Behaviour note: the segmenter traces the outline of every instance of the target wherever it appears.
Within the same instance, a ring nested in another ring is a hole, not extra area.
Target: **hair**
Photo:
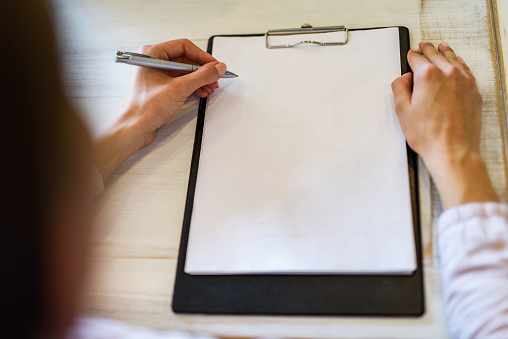
[[[1,232],[0,245],[0,280],[0,318],[2,334],[11,333],[18,337],[35,337],[42,328],[45,315],[44,270],[48,231],[48,215],[61,184],[61,174],[65,172],[67,161],[72,155],[65,129],[71,111],[62,89],[52,28],[47,3],[39,0],[1,0],[0,5],[0,34],[3,47],[0,57],[0,94],[1,122],[0,143],[2,147],[2,163],[0,167],[1,193],[3,197],[0,203]]]

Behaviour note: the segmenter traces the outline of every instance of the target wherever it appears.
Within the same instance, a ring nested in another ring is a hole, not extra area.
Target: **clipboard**
[[[420,219],[417,174],[417,156],[407,145],[408,170],[417,267],[411,275],[350,275],[346,274],[296,275],[275,274],[207,275],[190,275],[185,272],[185,264],[197,177],[207,100],[201,98],[199,108],[184,217],[174,290],[172,307],[175,313],[190,314],[265,315],[335,316],[339,315],[356,316],[396,316],[413,317],[422,315],[424,311],[424,296],[422,254],[420,232]],[[218,35],[222,37],[256,37],[265,36],[267,48],[289,48],[293,46],[271,46],[269,39],[273,34],[295,34],[320,31],[328,29],[345,30],[346,39],[336,44],[347,44],[347,31],[366,30],[364,29],[348,29],[342,26],[314,28],[305,25],[300,29],[269,31],[263,34],[233,35]],[[411,71],[407,62],[407,53],[410,47],[409,32],[406,27],[398,27],[400,48],[401,74]],[[208,52],[212,53],[215,35],[208,42]],[[293,45],[319,42],[302,40]],[[388,27],[366,28],[367,29],[379,29]]]

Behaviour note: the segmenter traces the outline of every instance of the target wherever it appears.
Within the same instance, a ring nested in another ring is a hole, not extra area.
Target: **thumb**
[[[227,69],[226,65],[224,63],[216,62],[210,62],[200,67],[198,70],[183,76],[174,79],[178,81],[178,86],[184,95],[187,97],[189,96],[198,89],[203,86],[211,84],[218,80],[225,73]]]
[[[404,114],[409,107],[411,103],[411,99],[412,93],[411,89],[413,82],[413,75],[409,72],[394,80],[391,85],[394,97],[395,110],[398,115]]]

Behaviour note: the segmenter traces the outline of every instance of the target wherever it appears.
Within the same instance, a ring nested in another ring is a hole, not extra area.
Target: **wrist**
[[[456,153],[424,160],[435,183],[441,198],[443,209],[445,209],[467,203],[475,202],[499,201],[498,200],[489,177],[486,165],[481,155],[477,152],[456,152]]]
[[[135,122],[126,120],[122,117],[118,121],[114,123],[100,135],[95,139],[96,155],[96,164],[104,180],[105,181],[122,163],[143,146],[141,135],[135,125]]]
[[[137,118],[130,118],[128,114],[123,114],[120,118],[113,126],[112,129],[116,135],[117,144],[122,151],[126,153],[127,157],[128,157],[136,152],[147,144],[146,136]]]

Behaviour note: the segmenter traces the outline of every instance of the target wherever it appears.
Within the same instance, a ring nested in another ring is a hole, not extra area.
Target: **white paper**
[[[214,39],[213,56],[228,64],[228,69],[238,74],[240,78],[220,80],[220,89],[208,99],[185,268],[188,274],[295,273],[407,274],[416,270],[416,263],[405,140],[395,114],[390,84],[400,73],[399,36],[397,27],[385,29],[350,32],[348,45],[334,46],[303,45],[286,49],[266,49],[264,37],[219,37]]]

